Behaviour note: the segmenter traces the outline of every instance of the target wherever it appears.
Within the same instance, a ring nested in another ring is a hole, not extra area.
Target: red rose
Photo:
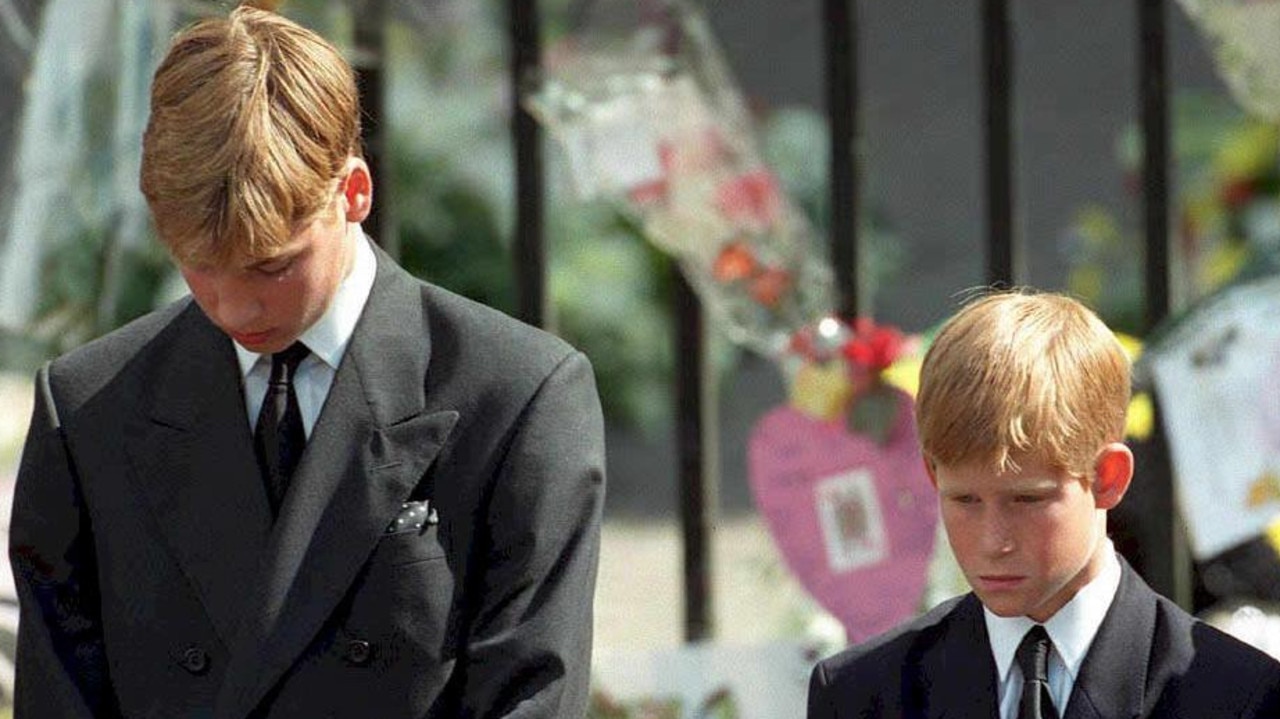
[[[857,368],[873,372],[880,372],[892,365],[903,353],[905,346],[905,339],[901,332],[890,326],[876,325],[870,318],[857,318],[854,323],[854,335],[844,346],[843,353],[846,359]]]

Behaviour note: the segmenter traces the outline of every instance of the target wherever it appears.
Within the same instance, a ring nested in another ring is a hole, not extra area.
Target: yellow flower
[[[1106,278],[1103,269],[1096,265],[1082,265],[1070,270],[1067,283],[1069,291],[1073,294],[1091,301],[1096,302],[1101,296]]]
[[[1153,404],[1149,395],[1145,393],[1138,393],[1133,396],[1128,408],[1126,422],[1126,436],[1136,440],[1144,440],[1148,439],[1152,431],[1154,423],[1154,413]],[[1115,332],[1116,338],[1132,361],[1137,361],[1141,355],[1143,347],[1141,340],[1125,333]]]
[[[1207,292],[1222,286],[1238,275],[1249,259],[1250,253],[1246,245],[1238,242],[1230,242],[1214,249],[1199,270],[1199,282],[1201,291]]]
[[[882,376],[886,382],[905,391],[914,397],[918,391],[920,370],[923,358],[921,353],[917,352],[910,355],[905,355],[888,368],[883,371]]]
[[[1227,139],[1214,158],[1214,167],[1217,174],[1226,181],[1252,178],[1270,172],[1280,151],[1280,131],[1274,126],[1252,121],[1239,131],[1227,135]]]

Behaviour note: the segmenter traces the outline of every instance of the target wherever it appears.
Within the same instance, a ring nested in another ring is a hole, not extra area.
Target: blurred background
[[[598,716],[801,716],[809,666],[844,643],[847,630],[804,588],[782,556],[749,484],[749,439],[763,415],[788,404],[793,376],[726,335],[713,316],[706,322],[705,467],[710,469],[704,616],[691,633],[677,432],[678,296],[678,264],[616,203],[580,199],[557,143],[544,136],[546,315],[542,322],[586,352],[594,364],[607,419],[609,485],[596,622]],[[30,410],[32,374],[42,362],[182,295],[185,290],[151,231],[136,179],[150,77],[172,31],[201,15],[226,11],[232,3],[189,0],[0,0],[0,490],[5,513]],[[517,191],[512,119],[517,98],[537,87],[512,84],[512,6],[496,0],[287,0],[278,10],[338,43],[358,67],[379,73],[378,238],[417,276],[518,316]],[[958,307],[964,290],[987,284],[982,3],[975,0],[862,1],[856,8],[860,259],[861,313],[920,338]],[[1129,2],[1025,0],[1011,4],[1015,231],[1023,250],[1018,282],[1075,293],[1097,308],[1114,330],[1145,337],[1138,12]],[[1218,77],[1209,45],[1179,5],[1166,3],[1171,296],[1184,309],[1232,282],[1272,275],[1280,239],[1277,125],[1244,113]],[[745,110],[758,154],[822,242],[832,232],[825,37],[830,3],[706,0],[687,6],[713,37]],[[541,0],[534,8],[544,55],[570,52],[584,32],[623,33],[610,24],[646,2]],[[1200,577],[1212,558],[1198,556],[1196,609],[1240,599],[1273,599],[1268,549],[1249,548],[1253,570],[1223,569],[1211,588]],[[941,546],[930,560],[924,604],[962,590]]]

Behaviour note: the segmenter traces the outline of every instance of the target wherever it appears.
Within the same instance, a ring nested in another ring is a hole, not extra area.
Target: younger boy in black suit
[[[1106,534],[1106,513],[1121,502],[1134,472],[1133,454],[1122,442],[1130,393],[1130,369],[1127,357],[1107,327],[1089,310],[1068,297],[1017,291],[987,295],[970,304],[945,324],[925,357],[916,412],[925,464],[939,495],[942,517],[953,552],[973,590],[888,633],[819,663],[810,679],[809,719],[845,717],[999,717],[1005,719],[1152,717],[1280,717],[1280,662],[1200,622],[1152,591],[1116,553]]]

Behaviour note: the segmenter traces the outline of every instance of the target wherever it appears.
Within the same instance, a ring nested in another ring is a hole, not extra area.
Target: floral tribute
[[[1219,71],[1237,101],[1251,113],[1273,122],[1280,121],[1280,0],[1179,0],[1182,6],[1210,43]]]
[[[1175,295],[1190,303],[1210,295],[1228,285],[1280,272],[1280,125],[1243,114],[1224,100],[1193,93],[1184,93],[1174,98],[1174,126],[1179,127],[1176,146],[1179,194],[1174,205],[1176,214],[1172,229],[1180,272],[1175,273]],[[1078,211],[1063,245],[1072,268],[1068,275],[1068,289],[1098,308],[1111,325],[1136,334],[1142,327],[1140,299],[1140,254],[1133,251],[1141,242],[1131,222],[1102,205],[1087,205]],[[1138,135],[1135,127],[1126,129],[1119,161],[1135,197],[1140,189],[1140,151],[1131,145]]]
[[[827,317],[794,333],[789,348],[792,360],[798,367],[793,374],[790,397],[791,405],[818,420],[835,421],[844,418],[850,431],[870,437],[883,445],[894,422],[900,405],[897,393],[887,377],[887,371],[906,355],[918,353],[920,343],[918,336],[909,338],[895,327],[878,324],[866,317],[857,318],[851,327],[835,318]]]
[[[637,222],[647,239],[674,258],[712,316],[730,339],[777,360],[786,353],[793,330],[828,313],[833,305],[831,274],[822,246],[804,217],[761,157],[744,104],[700,16],[676,7],[663,23],[643,27],[628,44],[591,45],[592,37],[573,37],[551,52],[537,90],[526,98],[529,107],[565,149],[573,185],[581,198],[608,200]]]
[[[637,223],[647,240],[674,258],[717,326],[728,338],[777,362],[790,384],[789,401],[758,420],[748,446],[748,481],[757,505],[787,565],[813,597],[843,624],[850,638],[868,637],[914,614],[922,597],[935,535],[936,503],[919,455],[909,394],[887,382],[889,368],[919,345],[895,329],[861,317],[849,324],[833,317],[834,300],[825,247],[759,152],[745,105],[700,15],[676,3],[660,21],[645,24],[627,40],[609,43],[585,31],[566,39],[549,53],[542,76],[525,102],[565,151],[570,176],[580,198],[609,201]]]
[[[889,629],[915,613],[923,594],[937,526],[937,505],[919,453],[910,395],[890,381],[890,368],[906,357],[918,354],[920,341],[867,318],[859,318],[850,325],[828,316],[793,333],[786,362],[794,366],[789,405],[771,410],[756,424],[749,442],[749,481],[753,495],[786,563],[808,592],[842,624],[850,640],[862,640]]]

